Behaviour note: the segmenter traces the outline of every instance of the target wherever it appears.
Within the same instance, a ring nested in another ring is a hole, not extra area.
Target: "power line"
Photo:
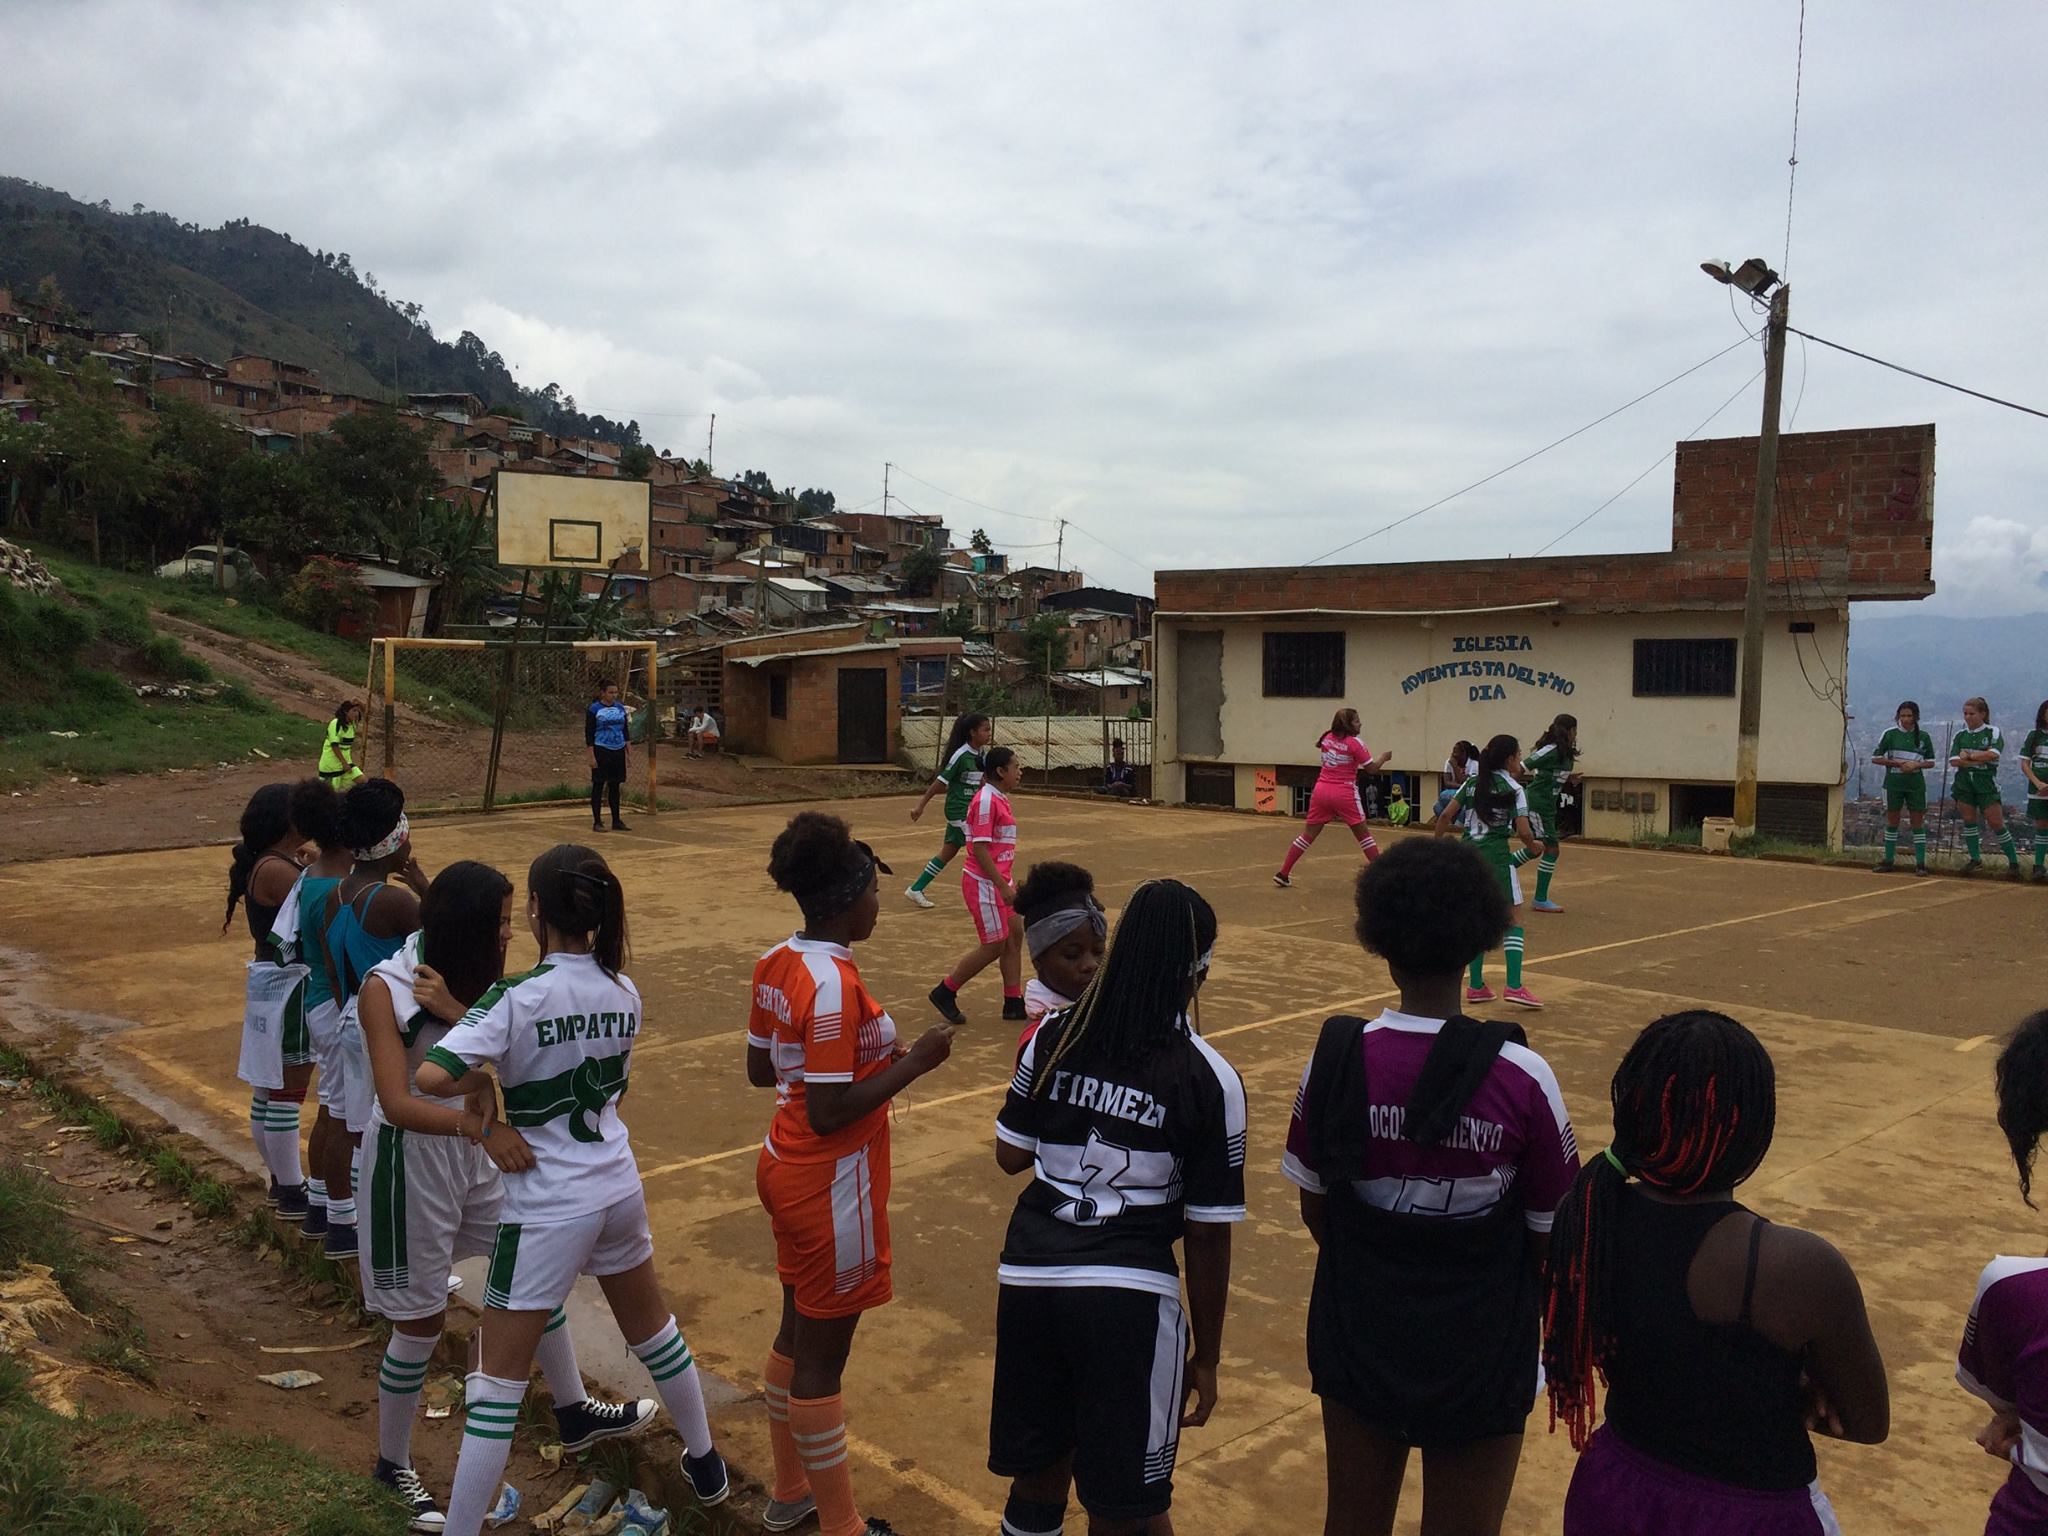
[[[1793,202],[1796,185],[1797,152],[1801,98],[1803,83],[1803,38],[1805,10],[1805,0],[1800,2],[1795,68],[1795,93],[1792,120],[1791,147],[1788,159],[1788,187],[1785,244],[1780,272],[1789,275],[1789,256],[1792,236]]]
[[[1536,551],[1534,556],[1541,556],[1584,526],[1617,501],[1650,474],[1675,455],[1676,444],[1614,494],[1586,515]],[[1764,373],[1761,369],[1753,375],[1736,391],[1686,435],[1687,440],[1697,437],[1708,425],[1747,391]]]
[[[1941,387],[2043,419],[2048,419],[2048,412],[1960,385],[1788,326],[1788,331],[1816,343]]]
[[[1431,503],[1305,562],[1312,565],[1345,551],[1445,505],[1503,476],[1600,425],[1743,346],[1752,338],[1747,336],[1597,418],[1511,463]]]
[[[949,498],[991,513],[1052,525],[1057,523],[1059,519],[1017,512],[990,505],[959,494],[939,486],[908,470],[899,463],[894,466],[898,473]]]

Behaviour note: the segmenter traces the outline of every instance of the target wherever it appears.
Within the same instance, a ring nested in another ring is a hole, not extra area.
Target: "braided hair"
[[[2023,1199],[2032,1208],[2031,1181],[2040,1138],[2048,1131],[2048,1010],[2041,1010],[2024,1019],[2006,1043],[1997,1060],[1995,1074],[1998,1123],[2007,1140],[2016,1166]]]
[[[1512,804],[1512,795],[1503,795],[1497,786],[1497,776],[1505,772],[1507,763],[1520,751],[1519,741],[1513,736],[1504,733],[1493,736],[1479,755],[1473,799],[1473,809],[1482,825],[1492,826],[1503,801]]]
[[[1615,1240],[1623,1188],[1628,1177],[1676,1197],[1734,1188],[1756,1171],[1769,1148],[1775,1127],[1775,1077],[1770,1055],[1752,1032],[1723,1013],[1691,1009],[1662,1017],[1641,1032],[1615,1071],[1611,1087],[1614,1139],[1608,1151],[1586,1163],[1555,1214],[1546,1274],[1544,1367],[1548,1378],[1551,1427],[1564,1420],[1574,1449],[1584,1449],[1596,1416],[1595,1372],[1605,1380],[1621,1347],[1616,1332],[1616,1297],[1628,1278],[1619,1272]]]
[[[1161,879],[1140,884],[1126,904],[1096,975],[1078,1002],[1046,1027],[1058,1029],[1050,1056],[1034,1079],[1033,1096],[1042,1096],[1054,1078],[1054,1068],[1091,1060],[1122,1067],[1140,1064],[1177,1034],[1196,987],[1199,961],[1213,944],[1217,924],[1213,910],[1197,891],[1177,880]]]
[[[226,932],[238,905],[247,893],[253,868],[263,854],[292,832],[294,824],[291,816],[292,785],[280,782],[266,785],[257,790],[246,805],[239,822],[239,840],[232,850],[227,902],[221,931]]]
[[[616,979],[627,959],[627,938],[622,885],[600,853],[584,845],[559,844],[534,860],[528,872],[529,891],[537,902],[543,923],[570,938],[591,937],[591,952],[606,973]]]

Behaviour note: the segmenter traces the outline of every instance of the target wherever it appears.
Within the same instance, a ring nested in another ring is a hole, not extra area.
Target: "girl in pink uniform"
[[[928,996],[941,1016],[956,1025],[966,1022],[958,1003],[959,990],[991,963],[999,964],[1003,988],[1003,1019],[1017,1021],[1026,1020],[1022,978],[1023,929],[1014,912],[1017,891],[1012,879],[1017,839],[1017,824],[1010,797],[1021,781],[1023,765],[1010,748],[994,747],[985,754],[983,783],[966,813],[967,856],[961,892],[976,929],[977,946],[961,958]]]
[[[1375,759],[1360,738],[1361,720],[1357,710],[1347,708],[1338,712],[1317,746],[1321,767],[1307,814],[1305,831],[1293,840],[1279,871],[1273,877],[1276,886],[1291,887],[1291,869],[1320,835],[1324,826],[1335,820],[1347,826],[1368,863],[1378,858],[1380,850],[1367,826],[1358,788],[1358,775],[1383,768],[1390,754]]]

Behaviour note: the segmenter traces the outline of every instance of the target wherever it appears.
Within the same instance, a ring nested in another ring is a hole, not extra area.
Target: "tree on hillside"
[[[972,604],[964,600],[950,608],[942,610],[939,620],[940,634],[966,639],[977,638],[981,633],[976,626]]]
[[[1068,632],[1071,623],[1065,612],[1054,609],[1042,609],[1024,625],[1026,655],[1033,667],[1040,669],[1049,680],[1051,674],[1068,667]]]
[[[905,596],[928,597],[934,593],[946,562],[936,549],[927,546],[910,552],[901,562],[901,579]]]
[[[743,473],[739,482],[743,487],[767,497],[774,497],[778,494],[772,480],[765,472],[749,469]]]
[[[151,499],[160,538],[172,549],[217,539],[222,534],[226,482],[234,465],[248,454],[248,437],[220,415],[188,401],[167,398],[159,403],[148,451],[156,474]]]
[[[795,500],[798,517],[803,520],[830,517],[836,510],[836,497],[832,491],[808,488],[797,495]]]
[[[970,547],[973,552],[982,555],[989,555],[994,553],[995,547],[991,539],[984,529],[976,528],[972,533],[970,539]]]
[[[109,554],[122,563],[148,553],[151,543],[136,514],[152,492],[153,469],[146,443],[123,424],[112,376],[96,364],[85,364],[50,380],[50,388],[40,392],[53,403],[45,415],[50,459],[58,468],[56,487],[61,507],[84,520],[92,562],[103,565]]]
[[[416,542],[420,509],[440,486],[423,437],[387,406],[338,417],[329,435],[316,439],[309,457],[314,474],[332,490],[346,521],[347,533],[384,561],[401,562]]]
[[[654,450],[642,443],[625,446],[620,455],[619,471],[622,478],[637,480],[647,480],[651,475],[655,459]]]
[[[222,513],[228,535],[235,543],[259,549],[269,555],[274,576],[281,581],[297,571],[311,554],[344,543],[344,521],[337,500],[309,469],[310,458],[253,453],[243,455],[229,468],[222,490]]]

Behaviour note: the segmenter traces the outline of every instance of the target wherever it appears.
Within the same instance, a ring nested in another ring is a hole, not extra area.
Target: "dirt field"
[[[1772,1047],[1781,1080],[1778,1142],[1747,1197],[1769,1216],[1819,1229],[1844,1248],[1864,1281],[1893,1380],[1894,1432],[1883,1448],[1821,1445],[1822,1478],[1847,1528],[1898,1534],[1977,1532],[2000,1472],[1968,1439],[1982,1416],[1951,1382],[1952,1359],[1978,1268],[1992,1252],[2041,1252],[2041,1221],[2020,1204],[1990,1107],[1993,1037],[2040,1000],[2027,972],[2048,907],[2040,892],[1999,882],[1881,880],[1864,872],[1571,846],[1554,892],[1569,912],[1530,918],[1529,981],[1551,1008],[1523,1020],[1561,1078],[1584,1148],[1605,1144],[1607,1077],[1632,1032],[1664,1010],[1704,1002],[1744,1018]],[[1140,877],[1172,872],[1206,891],[1224,922],[1213,981],[1201,999],[1201,1027],[1240,1068],[1251,1096],[1250,1221],[1240,1229],[1219,1409],[1211,1425],[1184,1438],[1177,1501],[1183,1530],[1314,1529],[1320,1520],[1322,1450],[1301,1344],[1312,1251],[1278,1167],[1289,1099],[1322,1017],[1386,1001],[1386,976],[1349,939],[1351,861],[1329,842],[1307,857],[1290,892],[1266,880],[1291,829],[1245,816],[1029,799],[1020,804],[1022,856],[1081,859],[1112,903]],[[628,1106],[669,1291],[703,1365],[748,1390],[771,1337],[778,1295],[752,1171],[769,1098],[745,1085],[742,1062],[747,978],[754,958],[795,924],[763,873],[767,843],[791,808],[756,807],[644,818],[601,843],[626,880],[647,1023]],[[1004,1488],[982,1469],[997,1248],[1017,1187],[994,1167],[990,1122],[1007,1078],[1016,1029],[998,1022],[993,976],[968,990],[970,1017],[950,1063],[901,1104],[895,1134],[896,1303],[865,1322],[848,1377],[849,1418],[864,1504],[910,1533],[982,1532],[996,1525]],[[246,1143],[246,1101],[233,1082],[243,940],[218,938],[223,858],[216,848],[14,866],[0,872],[0,1008],[17,1031],[72,1031],[84,1058],[226,1148]],[[971,938],[949,880],[939,911],[916,913],[896,894],[934,840],[897,798],[839,807],[899,870],[862,969],[908,1033],[925,1022],[924,991]],[[573,806],[431,822],[419,831],[424,863],[484,857],[517,874],[550,842],[582,834]],[[1572,1455],[1537,1411],[1509,1529],[1555,1532]],[[738,1460],[766,1468],[764,1420],[751,1397],[722,1411],[721,1430]]]

